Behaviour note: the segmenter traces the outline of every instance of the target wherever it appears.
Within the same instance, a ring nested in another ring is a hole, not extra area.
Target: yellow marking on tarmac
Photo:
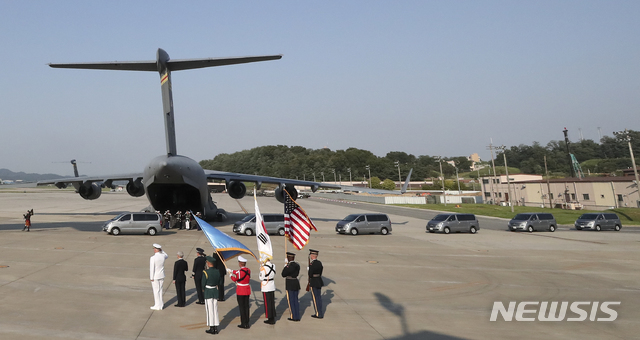
[[[456,289],[465,288],[473,286],[480,285],[489,284],[486,282],[477,281],[477,282],[462,283],[458,284],[453,284],[445,286],[431,288],[428,290],[437,291],[442,291]]]

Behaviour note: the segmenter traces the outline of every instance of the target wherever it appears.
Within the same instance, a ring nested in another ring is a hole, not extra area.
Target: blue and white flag
[[[247,254],[252,256],[257,259],[254,253],[250,249],[240,242],[231,237],[225,233],[217,229],[198,217],[194,214],[193,216],[209,241],[222,260],[226,262],[229,259],[242,254]]]

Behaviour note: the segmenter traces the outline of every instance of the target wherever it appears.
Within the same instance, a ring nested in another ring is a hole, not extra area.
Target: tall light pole
[[[434,156],[435,159],[439,162],[440,170],[442,181],[443,198],[445,207],[447,205],[446,198],[446,193],[445,188],[444,177],[442,167],[442,157],[440,156]]]
[[[350,184],[348,184],[352,186],[353,185],[352,183],[351,168],[347,168],[347,170],[349,173]]]
[[[505,151],[506,147],[503,145],[499,147],[496,148],[503,152],[504,161],[505,165],[505,170],[507,179],[507,183],[509,199],[508,200],[511,207],[511,212],[513,213],[514,212],[514,208],[512,202],[512,198],[510,182],[506,157],[506,153]]]
[[[315,183],[316,181],[316,179],[315,172],[313,172],[313,179]]]
[[[366,168],[368,170],[369,176],[369,188],[371,188],[371,176],[370,165],[367,165]]]
[[[322,178],[322,182],[325,182],[324,172],[319,173],[321,174]]]
[[[625,139],[628,143],[633,168],[636,182],[636,186],[638,189],[638,194],[640,197],[640,183],[639,176],[638,174],[634,156],[631,143],[631,137],[629,133],[630,131],[626,129],[624,131],[614,132],[614,135],[619,136],[622,138],[620,139]],[[636,204],[637,207],[640,207],[640,199]]]
[[[456,177],[458,185],[459,193],[460,194],[461,194],[460,181],[458,175],[458,170],[457,166],[455,167],[456,171]]]
[[[400,170],[400,165],[399,161],[395,161],[394,163],[397,168],[398,168],[399,182],[399,187],[402,188],[402,184]]]
[[[332,172],[334,176],[334,184],[337,184],[336,174],[335,169],[332,169]]]
[[[493,204],[498,204],[495,195],[493,185],[495,181],[496,172],[494,159],[493,150],[492,139],[490,139],[490,145],[487,147],[490,149],[491,155],[491,159],[493,172],[493,176],[491,178],[490,185],[491,191],[491,195],[493,202]]]

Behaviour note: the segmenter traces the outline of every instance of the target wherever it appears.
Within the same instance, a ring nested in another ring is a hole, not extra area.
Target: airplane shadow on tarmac
[[[466,339],[457,337],[439,333],[427,331],[421,331],[414,333],[410,333],[406,320],[405,309],[401,304],[394,303],[387,295],[376,292],[374,295],[380,304],[382,306],[386,309],[391,312],[399,318],[402,329],[403,335],[389,339],[394,340],[420,340],[424,339],[447,340],[464,340]]]

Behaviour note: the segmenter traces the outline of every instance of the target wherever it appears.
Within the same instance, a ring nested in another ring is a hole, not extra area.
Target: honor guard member
[[[212,255],[216,260],[214,268],[215,268],[219,271],[220,275],[220,280],[218,286],[218,302],[225,301],[224,294],[225,290],[225,286],[224,280],[225,282],[226,268],[225,263],[222,261],[217,253],[216,253]]]
[[[232,281],[236,282],[236,290],[237,298],[241,319],[241,324],[237,327],[246,329],[250,329],[249,320],[249,297],[251,293],[250,282],[250,269],[246,267],[247,260],[242,256],[238,257],[239,270],[228,270],[230,276]]]
[[[300,289],[300,285],[298,279],[300,268],[299,264],[295,260],[295,254],[291,252],[287,252],[287,258],[285,261],[285,266],[280,274],[285,280],[285,285],[290,314],[289,321],[300,321],[300,313],[298,295]]]
[[[217,306],[218,291],[217,287],[221,276],[218,270],[214,268],[216,261],[215,257],[207,256],[206,261],[207,269],[203,273],[201,283],[204,291],[205,305],[207,324],[210,328],[204,332],[211,334],[218,334],[219,318]]]
[[[194,278],[194,281],[196,288],[198,299],[199,300],[195,303],[200,305],[204,304],[204,297],[202,285],[201,286],[203,272],[205,268],[206,264],[206,260],[204,250],[201,248],[196,248],[198,255],[194,260],[192,273],[191,277]]]
[[[190,230],[191,215],[191,213],[190,211],[186,211],[184,215],[185,222],[185,226],[186,230]]]
[[[169,230],[171,227],[171,214],[169,210],[166,210],[163,216],[164,217],[164,221],[165,229]]]
[[[154,297],[154,306],[150,307],[150,309],[155,310],[162,310],[164,305],[162,297],[162,292],[165,275],[164,270],[164,263],[168,256],[162,249],[159,244],[153,244],[154,255],[150,257],[150,278],[152,286]]]
[[[275,324],[276,311],[275,308],[275,275],[276,271],[275,269],[275,265],[270,262],[269,258],[266,258],[264,262],[261,265],[259,274],[259,278],[261,282],[261,290],[263,294],[264,303],[265,309],[265,315],[267,319],[263,322],[271,325]]]
[[[188,263],[183,259],[184,255],[182,251],[179,251],[177,254],[178,260],[174,264],[173,278],[173,282],[176,288],[177,302],[176,307],[185,307],[186,300],[185,287],[186,281],[186,277],[185,272],[189,271],[188,270]]]
[[[308,272],[309,284],[311,288],[313,304],[315,309],[315,313],[312,317],[321,319],[323,318],[322,303],[321,288],[324,284],[322,278],[323,266],[321,262],[317,260],[318,254],[317,250],[310,249],[309,257],[310,257]]]
[[[182,218],[183,216],[181,211],[177,211],[175,215],[175,225],[179,228],[177,229],[181,230],[183,229]]]

